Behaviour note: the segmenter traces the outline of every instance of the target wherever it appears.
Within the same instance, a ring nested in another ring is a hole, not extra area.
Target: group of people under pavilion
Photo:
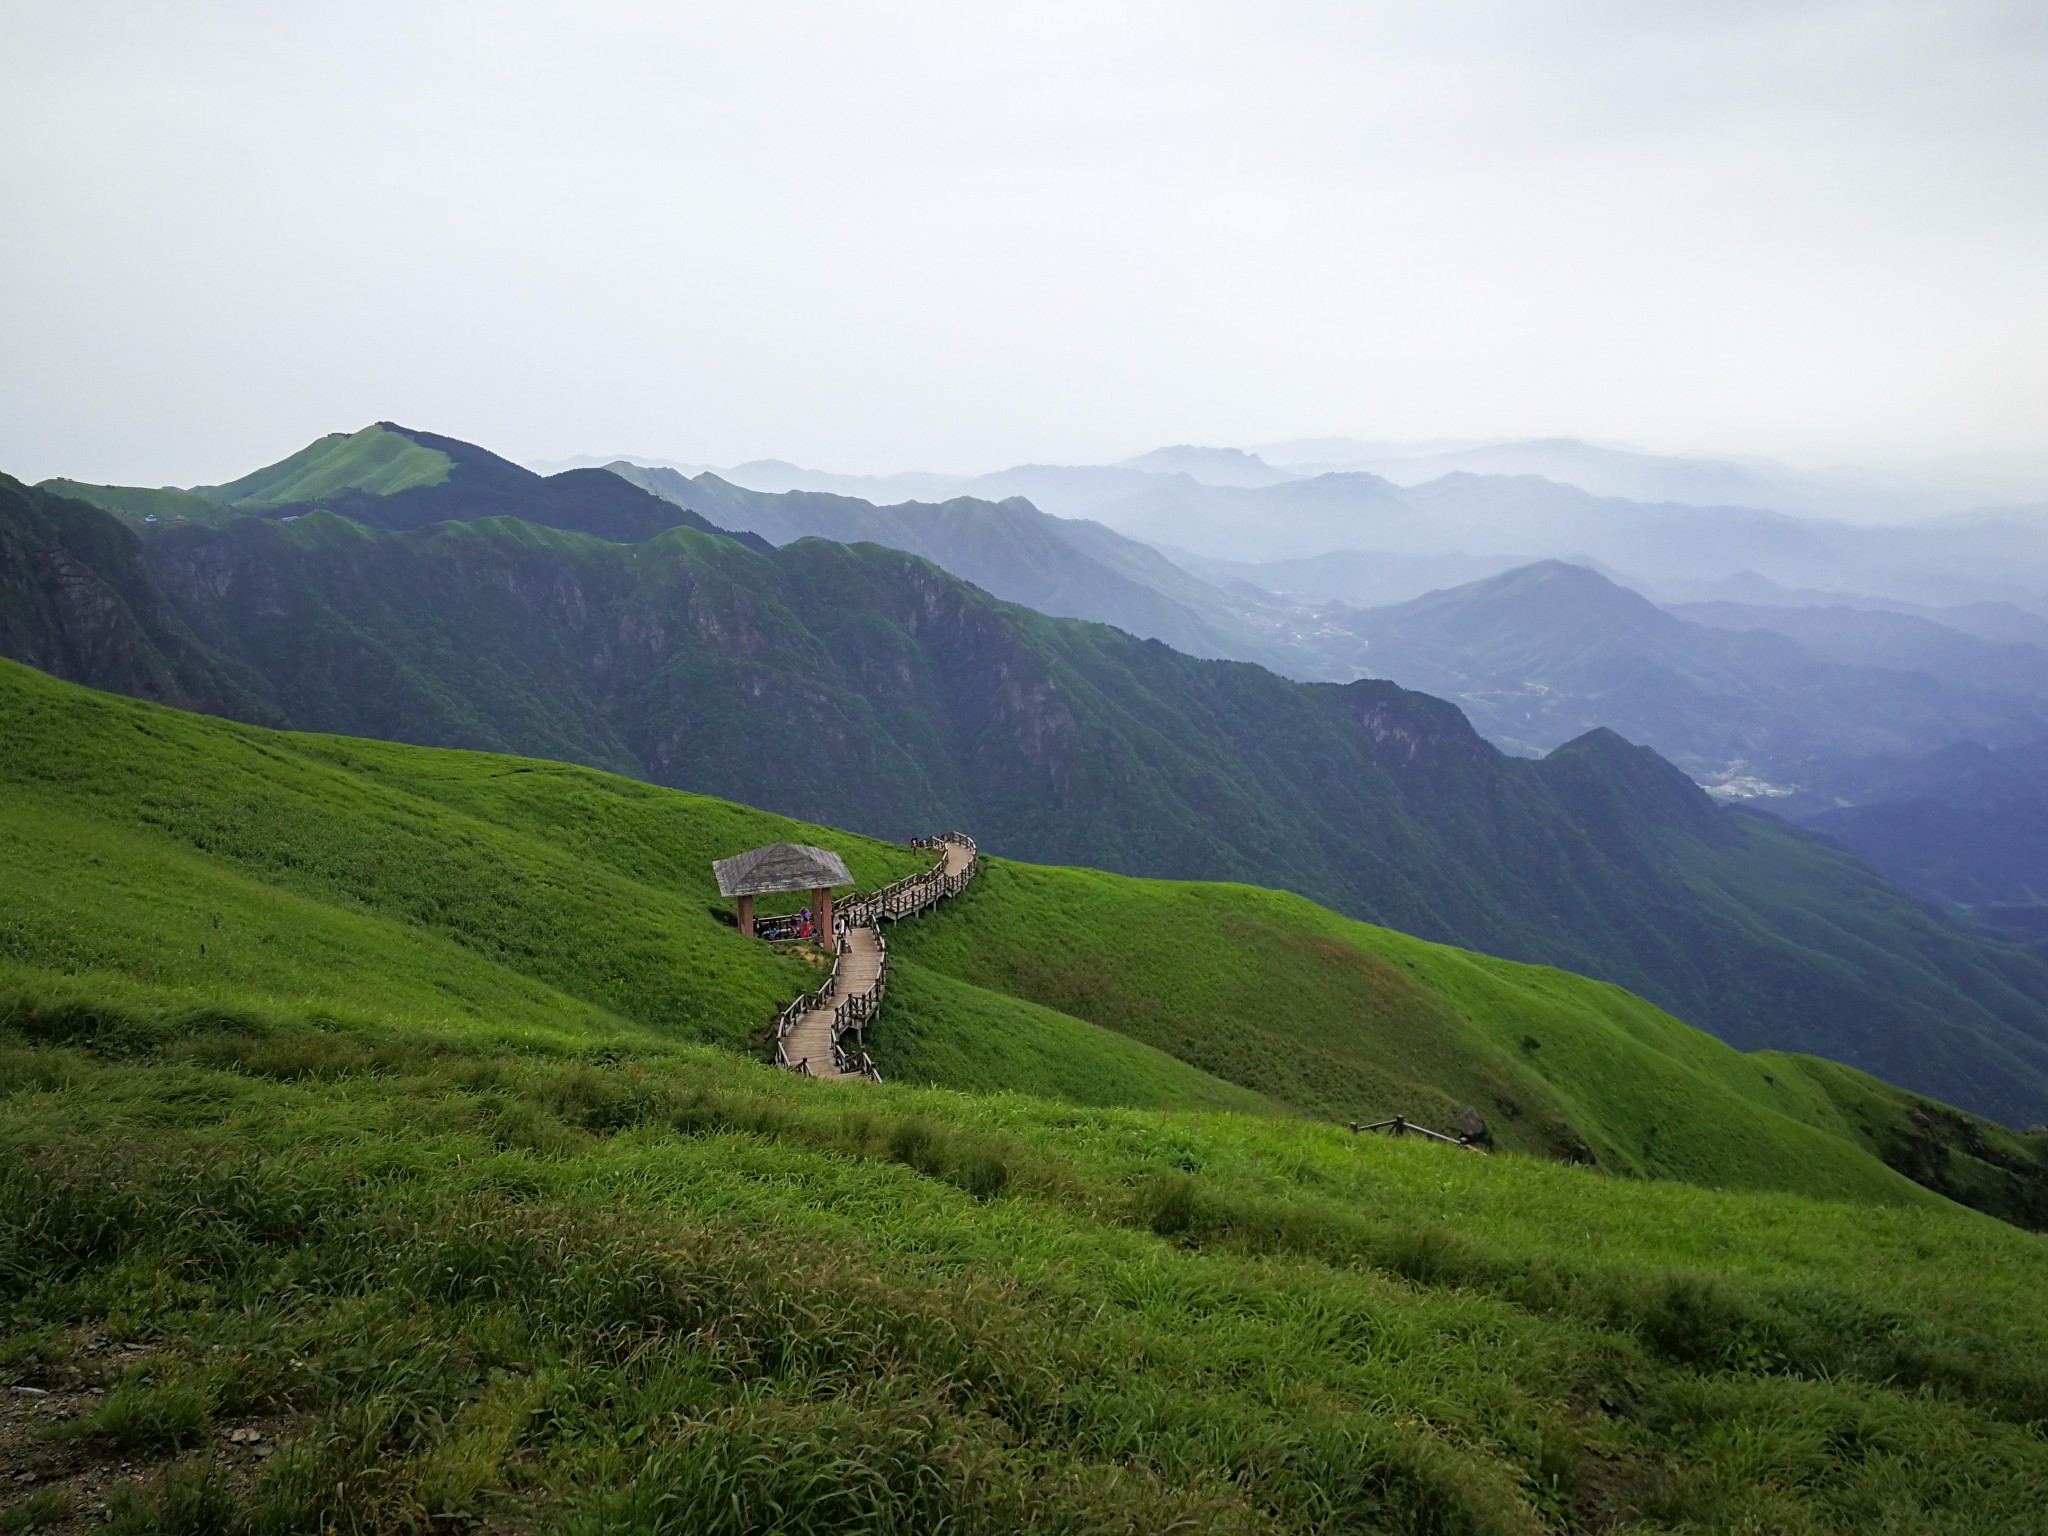
[[[855,884],[840,853],[811,845],[776,843],[712,862],[720,895],[735,900],[740,933],[753,938],[768,919],[757,920],[754,903],[757,896],[808,891],[810,897],[808,926],[821,941],[832,944],[835,932],[833,889]]]

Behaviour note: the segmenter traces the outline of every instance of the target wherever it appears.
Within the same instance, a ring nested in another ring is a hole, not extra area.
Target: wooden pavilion
[[[773,893],[809,891],[816,929],[830,942],[833,931],[832,888],[855,884],[840,853],[815,846],[780,843],[758,848],[712,863],[720,895],[736,899],[740,932],[750,937],[755,935],[754,896]]]

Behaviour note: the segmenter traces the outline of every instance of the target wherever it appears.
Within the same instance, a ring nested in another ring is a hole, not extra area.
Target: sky
[[[155,485],[225,480],[323,434],[386,418],[535,460],[614,451],[722,464],[765,455],[858,472],[1114,460],[1166,442],[1240,444],[1334,434],[1381,440],[1561,435],[1820,465],[2048,458],[2048,5],[2038,0],[1282,0],[996,4],[644,0],[0,0],[0,471]]]

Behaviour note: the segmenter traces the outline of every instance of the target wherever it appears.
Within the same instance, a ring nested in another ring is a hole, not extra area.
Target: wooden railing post
[[[930,845],[951,844],[967,849],[967,860],[958,873],[948,872],[945,850],[931,868],[902,878],[864,897],[857,892],[837,906],[837,916],[847,923],[847,933],[838,934],[830,892],[814,893],[814,918],[830,939],[834,960],[827,984],[792,1001],[777,1015],[773,1025],[775,1063],[805,1076],[816,1076],[808,1056],[791,1062],[785,1045],[790,1034],[804,1014],[831,1008],[827,1034],[833,1069],[839,1074],[881,1083],[883,1077],[865,1049],[865,1023],[877,1013],[887,988],[888,946],[882,923],[925,914],[940,901],[963,891],[978,869],[978,852],[972,839],[954,830],[933,837]],[[852,931],[855,927],[873,928],[877,955],[876,975],[858,995],[841,992],[841,959],[852,952]],[[742,913],[750,932],[752,925],[751,900],[743,898]],[[851,1032],[859,1043],[849,1052],[841,1041]]]

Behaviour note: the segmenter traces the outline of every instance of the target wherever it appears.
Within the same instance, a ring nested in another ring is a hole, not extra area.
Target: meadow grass
[[[1893,1201],[1917,1198],[1880,1158],[1931,1104],[1842,1066],[1783,1053],[1743,1054],[1613,985],[1439,945],[1339,916],[1293,895],[1240,885],[1136,880],[1095,871],[988,861],[973,889],[897,933],[895,954],[990,990],[1016,996],[1142,1040],[1202,1069],[1316,1116],[1370,1122],[1396,1114],[1447,1128],[1463,1104],[1480,1108],[1500,1146],[1552,1156],[1584,1157],[1614,1171],[1731,1187],[1774,1188]],[[1976,1122],[1977,1150],[1940,1148],[1941,1172],[2012,1202],[2011,1215],[2041,1220],[2003,1164],[2039,1173],[2043,1143]],[[875,1051],[886,1071],[892,1063],[890,1033],[878,1028]]]
[[[29,990],[88,975],[157,1007],[277,1008],[349,1018],[402,1017],[425,1031],[646,1027],[676,1037],[744,1048],[785,1000],[817,979],[809,965],[738,938],[709,873],[712,859],[771,840],[830,843],[870,889],[924,865],[927,854],[554,762],[248,728],[81,690],[11,665],[0,670],[0,727],[23,748],[0,765],[0,843],[17,878],[0,887],[0,975]],[[2041,1220],[2012,1169],[2041,1171],[2039,1145],[1977,1122],[1931,1149],[1910,1116],[1938,1109],[1862,1076],[1786,1056],[1745,1056],[1614,986],[1413,939],[1259,887],[1144,880],[991,860],[970,892],[894,934],[906,984],[870,1040],[885,1073],[939,1085],[1045,1093],[1087,1103],[1283,1110],[1342,1121],[1407,1116],[1445,1127],[1466,1104],[1481,1109],[1501,1147],[1581,1159],[1631,1174],[1897,1201],[1916,1197],[1886,1161],[2019,1220]]]
[[[1314,1531],[1493,1533],[1588,1530],[2035,1532],[2048,1494],[2048,1256],[2041,1239],[1930,1195],[1863,1150],[1904,1098],[1858,1073],[1732,1052],[1611,987],[1417,942],[1254,888],[1183,886],[992,862],[969,892],[891,933],[896,975],[873,1042],[895,1082],[821,1084],[760,1065],[750,1035],[817,970],[733,932],[710,884],[709,859],[781,837],[839,847],[867,886],[923,866],[925,854],[556,764],[267,732],[112,699],[1,667],[0,851],[0,1379],[99,1386],[87,1412],[41,1424],[46,1447],[138,1472],[114,1501],[123,1531]],[[1425,1106],[1511,1093],[1500,1155],[1354,1135],[1324,1116],[1427,1091]],[[59,1485],[7,1517],[25,1531],[81,1518]],[[222,1436],[255,1424],[277,1454],[256,1462]],[[1601,1158],[1593,1169],[1555,1159],[1560,1127]]]
[[[2048,1327],[2038,1307],[2043,1241],[1967,1211],[1706,1191],[1258,1116],[1083,1109],[1025,1096],[811,1083],[713,1051],[644,1040],[525,1049],[336,1033],[291,1021],[146,1033],[112,1007],[54,1023],[18,1006],[0,1060],[0,1282],[9,1357],[51,1371],[83,1326],[154,1345],[67,1434],[168,1467],[129,1512],[133,1529],[172,1528],[198,1510],[221,1529],[382,1529],[480,1521],[568,1530],[1400,1529],[2033,1530],[2048,1492]],[[229,1480],[209,1449],[227,1424],[283,1420],[282,1451],[251,1478]]]
[[[454,465],[448,455],[376,424],[352,434],[330,434],[278,462],[224,485],[198,488],[195,493],[221,504],[243,507],[312,502],[352,488],[381,496],[446,481]]]

